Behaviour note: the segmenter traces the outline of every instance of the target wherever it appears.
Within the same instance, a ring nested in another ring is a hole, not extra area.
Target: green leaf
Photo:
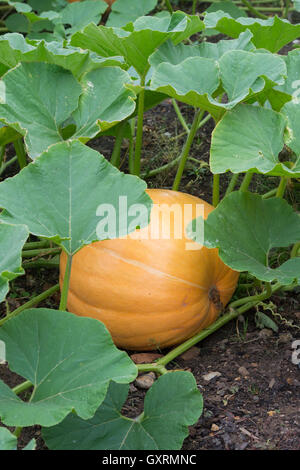
[[[110,335],[105,327],[100,321],[89,318],[82,318],[67,312],[41,308],[27,310],[4,324],[0,331],[0,337],[6,344],[8,362],[11,370],[29,380],[33,385],[33,391],[29,402],[24,402],[12,392],[7,385],[0,381],[0,414],[2,422],[9,426],[31,426],[37,424],[45,426],[52,426],[60,422],[73,410],[83,419],[90,419],[105,398],[109,382],[113,380],[119,383],[127,383],[133,380],[137,374],[137,369],[126,353],[118,350],[114,345]]]
[[[284,132],[287,122],[283,114],[278,113],[272,110],[250,105],[242,104],[227,113],[217,125],[212,133],[212,137],[210,155],[210,163],[211,171],[216,174],[225,172],[230,170],[234,173],[250,171],[277,176],[290,176],[299,177],[300,174],[297,166],[292,169],[280,162],[278,156],[284,145]]]
[[[85,137],[88,139],[95,136],[101,130],[105,130],[128,117],[134,112],[136,106],[135,101],[136,96],[134,92],[130,90],[125,85],[131,81],[128,73],[117,67],[106,67],[102,69],[91,71],[82,78],[81,83],[84,91],[80,97],[78,108],[73,114],[73,118],[76,124],[77,128],[73,138],[80,137]]]
[[[177,65],[163,62],[155,69],[151,81],[150,88],[154,91],[162,92],[177,99],[178,100],[192,105],[207,110],[215,116],[219,111],[218,106],[213,104],[213,98],[210,96],[219,88],[219,71],[217,62],[212,59],[201,57],[191,57],[186,59],[181,63]]]
[[[115,65],[122,66],[125,60],[121,57],[115,57],[103,58],[92,52],[86,51],[79,48],[68,46],[56,41],[49,42],[43,41],[28,41],[21,34],[13,33],[9,33],[4,35],[0,36],[0,61],[2,68],[2,74],[14,67],[20,62],[43,62],[60,66],[72,72],[76,78],[80,78],[85,73],[104,66],[111,66]]]
[[[156,69],[161,62],[166,62],[175,65],[179,64],[189,57],[203,57],[218,60],[227,52],[231,50],[241,50],[254,51],[255,48],[251,41],[252,33],[247,30],[236,39],[218,41],[217,43],[203,42],[197,45],[191,45],[179,44],[175,46],[171,41],[167,41],[152,54],[149,59],[150,64]]]
[[[203,24],[198,17],[190,17],[181,12],[176,12],[171,16],[161,18],[147,16],[139,18],[133,23],[129,23],[125,29],[117,28],[111,28],[103,26],[89,25],[81,31],[76,33],[71,37],[70,44],[74,46],[93,51],[103,57],[117,56],[122,55],[129,66],[133,66],[142,77],[147,73],[149,66],[148,60],[150,55],[165,41],[170,39],[175,43],[189,36],[194,33],[203,29]]]
[[[138,18],[147,14],[155,8],[157,4],[157,0],[116,0],[111,7],[111,12],[105,26],[121,27],[130,22],[134,22]]]
[[[175,65],[163,62],[155,68],[151,82],[151,89],[166,93],[179,100],[208,111],[218,120],[224,113],[226,109],[230,109],[253,94],[257,94],[263,90],[266,84],[266,77],[271,84],[283,83],[286,70],[285,62],[279,57],[269,53],[256,53],[240,50],[228,50],[217,60],[200,57],[190,57]],[[219,87],[220,82],[228,97],[228,101],[224,103],[213,98]]]
[[[268,259],[271,249],[286,247],[300,241],[300,217],[285,200],[277,198],[264,199],[257,194],[247,193],[236,191],[225,197],[204,223],[204,245],[210,248],[219,248],[219,256],[225,264],[238,271],[247,271],[259,279],[270,282],[276,280],[284,284],[291,284],[295,279],[300,280],[300,258],[292,258],[278,267],[269,266]],[[188,227],[187,233],[190,238],[198,238],[192,233],[193,224]]]
[[[22,259],[21,255],[22,249],[29,235],[28,230],[24,225],[11,225],[4,223],[0,223],[0,302],[4,301],[9,289],[9,282],[19,276],[24,274],[24,271],[22,267]]]
[[[300,24],[295,25],[284,19],[278,18],[277,16],[264,20],[256,18],[244,18],[242,17],[237,19],[231,18],[228,14],[221,11],[216,12],[206,13],[204,20],[205,26],[208,28],[216,28],[219,32],[234,38],[238,37],[242,32],[248,29],[252,32],[253,36],[252,43],[259,49],[266,49],[272,52],[278,52],[282,47],[300,36]]]
[[[82,92],[81,87],[71,73],[57,66],[40,63],[23,63],[10,71],[3,77],[0,98],[0,119],[20,133],[25,136],[25,142],[29,154],[33,159],[49,146],[62,140],[59,131],[59,127],[77,107],[79,97]]]
[[[145,193],[146,183],[135,176],[121,173],[96,151],[76,141],[71,141],[53,145],[34,162],[25,167],[19,174],[0,183],[0,206],[8,211],[7,215],[2,214],[1,219],[11,223],[24,224],[28,226],[30,232],[38,236],[50,239],[61,245],[68,254],[75,254],[82,246],[97,240],[124,236],[136,228],[130,225],[131,219],[119,216],[119,212],[125,209],[119,205],[119,197],[126,196],[127,208],[135,204],[142,204],[145,211],[143,225],[147,225],[151,204],[151,198]],[[109,204],[116,215],[116,226],[108,229],[110,233],[96,228],[100,218],[97,214],[98,205]]]
[[[167,450],[180,449],[184,439],[188,434],[188,427],[195,423],[201,414],[203,407],[203,400],[193,376],[190,372],[177,371],[168,373],[160,377],[152,386],[146,395],[144,406],[144,413],[135,419],[126,418],[120,412],[128,392],[128,386],[122,386],[111,383],[105,400],[92,419],[88,421],[84,421],[74,415],[70,415],[58,426],[48,429],[43,429],[43,436],[49,448],[57,450],[61,449],[96,450],[154,450],[159,449]]]
[[[0,119],[6,124],[11,126],[18,132],[25,136],[25,142],[29,155],[33,159],[45,150],[51,145],[63,140],[61,129],[64,123],[73,116],[77,124],[77,128],[73,138],[81,138],[85,141],[95,136],[100,130],[104,130],[132,114],[135,108],[135,93],[127,88],[126,84],[131,81],[129,75],[118,67],[108,67],[83,75],[80,85],[71,73],[60,67],[43,63],[22,63],[3,77],[0,110]]]

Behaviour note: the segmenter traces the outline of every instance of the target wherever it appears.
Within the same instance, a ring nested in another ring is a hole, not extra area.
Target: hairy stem
[[[284,195],[288,181],[288,177],[282,176],[284,177],[281,177],[279,186],[278,187],[276,193],[276,197],[283,198],[284,196]]]
[[[262,19],[268,19],[268,16],[265,15],[261,13],[254,7],[251,4],[248,0],[241,0],[244,5],[246,6],[250,13],[251,13],[255,16]]]
[[[214,174],[213,177],[213,200],[212,202],[214,207],[217,207],[218,203],[219,205],[220,195],[220,174]]]
[[[199,124],[203,116],[204,110],[198,109],[195,114],[193,122],[180,156],[180,161],[178,169],[175,178],[172,189],[177,191],[179,188],[182,176],[190,150],[192,144],[196,133],[199,127]]]
[[[22,138],[16,139],[13,143],[19,163],[20,169],[23,169],[27,164],[27,158]]]
[[[133,174],[139,176],[140,174],[140,164],[142,147],[143,135],[143,124],[144,110],[145,88],[145,77],[141,77],[141,82],[140,84],[142,88],[139,95],[138,100],[138,109],[137,124],[137,128],[135,144],[134,169]]]
[[[235,173],[237,174],[232,174],[231,179],[227,188],[225,195],[226,196],[231,193],[234,189],[237,183],[238,177],[239,177],[239,173]]]
[[[185,129],[186,133],[189,133],[190,129],[183,116],[177,103],[175,99],[172,99],[172,103],[175,111],[180,122],[183,128]]]
[[[247,191],[253,177],[253,173],[247,172],[245,175],[240,187],[240,191],[245,192]]]
[[[72,260],[72,256],[73,255],[67,254],[67,262],[65,271],[63,284],[61,292],[61,298],[59,308],[59,310],[66,310],[67,306],[67,302],[69,286],[70,279],[71,273]]]
[[[117,130],[116,137],[110,163],[116,167],[119,168],[120,164],[120,160],[121,148],[124,136],[125,129],[127,122],[126,120],[118,124],[118,128]]]

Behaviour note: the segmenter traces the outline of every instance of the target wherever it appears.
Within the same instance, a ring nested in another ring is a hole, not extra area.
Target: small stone
[[[278,340],[278,344],[285,344],[291,342],[292,342],[293,338],[293,336],[288,332],[289,333],[284,333],[280,334]]]
[[[219,431],[220,427],[219,429],[219,426],[214,423],[213,423],[211,427],[211,431],[215,432]]]
[[[199,348],[194,346],[189,349],[182,354],[181,353],[180,358],[186,361],[188,361],[194,359],[199,356],[200,352],[200,350]]]
[[[151,389],[149,388],[153,385],[156,375],[155,377],[155,373],[151,372],[150,373],[140,376],[135,380],[135,384],[138,388],[146,390]]]
[[[217,372],[211,372],[207,374],[203,375],[203,379],[208,382],[217,377],[220,377],[221,375],[221,373],[220,373],[216,371]]]
[[[275,379],[273,378],[272,377],[271,381],[270,381],[268,386],[270,389],[273,388],[273,387],[275,383]]]
[[[247,369],[243,366],[239,367],[238,371],[240,375],[245,376],[243,377],[249,376],[249,373]]]
[[[137,388],[131,383],[129,387],[130,392],[136,392],[137,390]]]
[[[258,336],[263,339],[266,339],[272,336],[273,336],[273,331],[269,329],[265,328],[264,328],[259,332]]]
[[[152,363],[156,360],[164,356],[158,353],[135,353],[137,354],[132,354],[130,357],[131,359],[135,364]]]

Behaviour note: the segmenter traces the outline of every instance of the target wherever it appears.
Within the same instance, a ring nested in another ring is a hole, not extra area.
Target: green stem
[[[263,293],[252,296],[244,297],[246,298],[239,299],[229,304],[229,308],[233,308],[234,309],[249,302],[258,302],[264,300],[268,298],[272,295],[272,287],[270,283],[266,283],[265,288],[266,286],[266,289]]]
[[[67,255],[67,261],[64,278],[63,284],[61,292],[61,298],[59,308],[59,310],[66,310],[67,306],[67,302],[69,286],[71,272],[72,260],[72,255],[68,254]]]
[[[251,4],[248,0],[241,0],[244,5],[246,6],[249,11],[250,12],[255,16],[262,19],[267,19],[269,18],[265,15],[261,13],[254,7]]]
[[[32,242],[28,242],[24,244],[23,250],[29,250],[41,248],[46,248],[50,247],[50,243],[49,240],[43,240],[45,241]]]
[[[7,321],[16,316],[25,310],[31,308],[35,306],[53,294],[59,290],[59,284],[56,284],[56,285],[50,288],[39,295],[31,299],[23,305],[18,308],[4,317],[4,318],[0,319],[0,326],[1,326]]]
[[[165,4],[167,8],[171,15],[172,13],[173,15],[173,9],[171,5],[170,0],[165,0]]]
[[[193,0],[192,10],[192,14],[195,15],[196,13],[196,9],[198,1],[199,0]]]
[[[57,254],[61,252],[61,248],[49,248],[47,249],[40,249],[28,250],[22,251],[22,257],[25,258],[31,258],[37,256],[45,256],[50,255]]]
[[[204,113],[204,111],[199,108],[195,114],[193,122],[180,156],[180,161],[178,169],[175,178],[172,189],[178,191],[182,176],[184,170],[191,146],[193,142],[195,135],[198,129],[199,125]]]
[[[190,129],[185,120],[175,99],[172,99],[172,103],[175,111],[180,122],[182,126],[185,130],[188,134],[190,130]]]
[[[289,8],[291,3],[290,0],[285,0],[285,7],[283,16],[284,18],[288,18]]]
[[[288,181],[288,177],[282,176],[284,177],[281,177],[279,186],[278,187],[276,193],[276,197],[283,198],[284,196],[285,191]]]
[[[125,129],[127,122],[126,120],[118,124],[118,128],[117,130],[115,142],[112,154],[110,163],[119,169],[120,163],[121,146],[123,141]]]
[[[220,193],[220,174],[214,174],[213,177],[213,200],[212,202],[214,207],[217,207],[218,203],[219,205]]]
[[[290,257],[293,258],[297,256],[298,256],[298,252],[300,249],[300,242],[296,242],[298,243],[295,243],[291,251]]]
[[[134,172],[134,148],[135,132],[136,122],[136,118],[132,118],[130,121],[130,130],[131,128],[130,137],[129,156],[129,170],[130,174],[133,174]]]
[[[24,391],[25,391],[33,386],[32,382],[31,382],[28,380],[16,386],[12,389],[12,393],[13,392],[17,395],[18,395]]]
[[[226,196],[231,193],[234,189],[236,185],[237,181],[239,177],[239,173],[235,173],[237,174],[232,174],[231,179],[226,191],[225,196]]]
[[[17,156],[14,156],[14,157],[7,161],[8,162],[2,163],[2,166],[0,168],[0,177],[3,174],[8,167],[17,161]]]
[[[236,318],[240,315],[244,313],[256,305],[260,300],[255,299],[244,304],[238,309],[230,309],[229,313],[225,314],[221,316],[209,327],[203,330],[196,335],[175,348],[162,358],[157,361],[155,365],[161,365],[166,366],[170,362],[190,348],[204,339],[219,329],[230,321]],[[272,294],[283,286],[279,282],[272,287]]]
[[[138,105],[137,128],[135,145],[134,168],[134,175],[140,176],[140,164],[142,147],[143,133],[143,126],[144,110],[145,88],[145,77],[141,77],[141,82],[140,84],[142,88],[139,95],[138,100]]]
[[[154,372],[159,375],[162,375],[168,372],[168,370],[162,365],[155,363],[150,363],[148,364],[138,364],[137,367],[139,372]]]
[[[23,263],[23,267],[26,271],[26,269],[43,268],[53,268],[57,269],[58,268],[60,263],[58,262],[53,261],[52,259],[48,261],[41,259],[36,261],[31,261]]]
[[[3,164],[3,160],[5,153],[5,145],[1,145],[0,148],[0,168],[1,168]]]
[[[210,120],[212,116],[208,113],[207,116],[204,117],[200,122],[198,128],[199,129],[207,122]]]
[[[240,191],[245,192],[247,191],[253,177],[253,173],[249,172],[248,171],[245,175],[240,187]]]
[[[265,199],[275,196],[277,191],[277,188],[273,189],[262,195],[262,198]]]
[[[13,144],[15,149],[19,164],[21,170],[22,169],[27,165],[27,159],[25,150],[22,137],[21,139],[20,137],[19,139],[15,140]]]

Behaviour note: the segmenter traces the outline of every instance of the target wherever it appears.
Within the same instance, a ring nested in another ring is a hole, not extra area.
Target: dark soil
[[[259,329],[255,322],[255,310],[248,312],[243,318],[227,325],[194,348],[190,358],[178,357],[175,362],[169,364],[169,368],[190,370],[194,375],[199,388],[204,397],[204,410],[200,419],[190,430],[190,436],[184,441],[183,450],[252,450],[259,449],[300,450],[300,368],[292,362],[292,341],[300,337],[300,291],[295,291],[274,295],[265,312],[277,323],[279,330],[276,334],[271,330]],[[146,172],[169,162],[178,156],[185,139],[185,135],[172,106],[172,102],[168,99],[145,114],[142,171]],[[214,125],[211,118],[198,132],[190,154],[195,160],[189,161],[179,189],[211,202],[212,188],[212,176],[208,166],[211,133]],[[58,269],[28,269],[26,275],[11,282],[11,291],[6,301],[11,311],[31,298],[58,282]],[[142,411],[145,392],[132,383],[129,397],[122,412],[131,417],[136,416]],[[19,448],[23,448],[33,437],[37,439],[38,450],[46,449],[39,426],[23,428],[19,441]],[[263,193],[278,186],[278,178],[256,176],[251,181],[250,189]],[[176,168],[146,180],[149,187],[171,188],[175,174]],[[113,148],[114,137],[102,137],[88,143],[109,159]],[[6,364],[0,364],[0,378],[12,388],[24,380],[9,370]],[[287,196],[296,209],[300,201],[300,188],[295,184],[288,188]],[[42,307],[59,308],[59,293],[38,305]],[[121,170],[127,171],[128,142],[124,139],[121,158]],[[193,110],[188,105],[178,104],[189,125],[193,118]],[[230,175],[221,176],[221,195],[225,192]],[[11,167],[2,177],[12,176],[17,170],[17,165]],[[203,377],[211,372],[219,372],[210,382]],[[0,316],[4,314],[6,306],[3,302],[0,306]]]

